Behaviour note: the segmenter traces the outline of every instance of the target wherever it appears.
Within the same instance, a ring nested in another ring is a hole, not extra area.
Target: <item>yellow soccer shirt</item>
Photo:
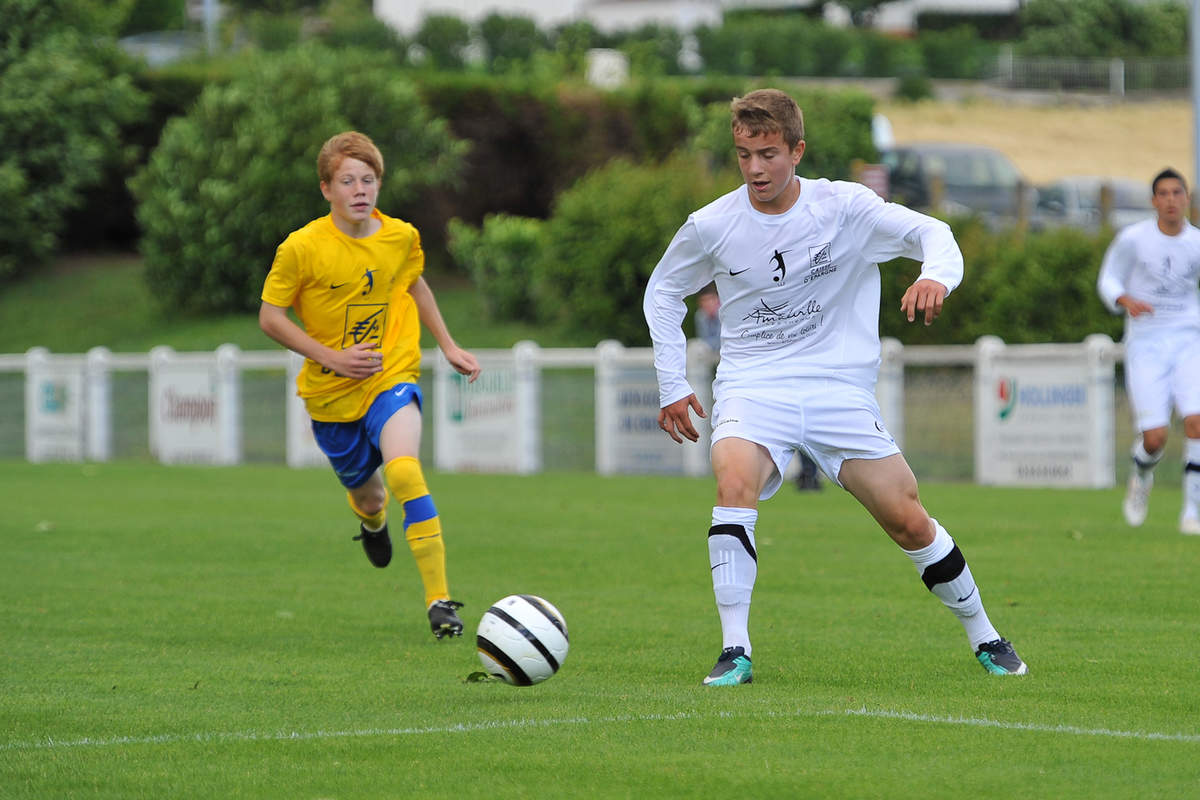
[[[380,229],[366,238],[353,238],[339,231],[328,214],[291,233],[278,248],[261,295],[263,302],[293,309],[308,334],[329,348],[342,349],[365,341],[373,342],[384,355],[381,372],[362,380],[339,376],[308,358],[297,379],[298,390],[313,420],[332,422],[354,421],[364,416],[377,395],[399,382],[417,382],[420,363],[419,320],[416,304],[408,290],[423,272],[424,258],[417,229],[408,223],[375,210],[372,215],[382,223]]]

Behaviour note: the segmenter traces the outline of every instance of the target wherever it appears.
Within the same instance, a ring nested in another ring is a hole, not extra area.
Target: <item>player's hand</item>
[[[699,435],[691,420],[689,410],[694,410],[700,418],[707,417],[702,406],[693,393],[662,408],[658,418],[660,428],[666,432],[676,442],[682,444],[683,440],[681,436],[693,442],[697,442]]]
[[[344,349],[333,351],[327,363],[322,365],[330,369],[337,375],[357,379],[363,379],[382,371],[383,353],[376,348],[376,342],[362,342]]]
[[[919,279],[906,290],[901,302],[901,309],[906,315],[909,322],[913,322],[919,312],[924,314],[924,324],[928,326],[940,315],[947,292],[947,287],[939,282],[929,279]]]
[[[1117,304],[1125,308],[1129,316],[1135,318],[1142,314],[1154,314],[1153,306],[1143,301],[1136,299],[1129,295],[1121,295],[1116,301]]]
[[[468,376],[468,383],[473,383],[481,373],[481,368],[475,356],[469,352],[458,347],[454,347],[444,353],[447,360],[458,373]]]

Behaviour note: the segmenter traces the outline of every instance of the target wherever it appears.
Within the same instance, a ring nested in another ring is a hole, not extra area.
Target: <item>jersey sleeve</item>
[[[862,251],[867,260],[878,263],[900,257],[906,257],[922,262],[920,278],[933,280],[947,287],[947,295],[961,283],[964,267],[962,254],[949,226],[944,222],[895,203],[886,203],[867,187],[861,187],[851,197],[850,217],[862,220],[866,227]]]
[[[1121,313],[1121,309],[1116,302],[1119,297],[1127,293],[1126,286],[1136,260],[1131,237],[1121,234],[1117,235],[1105,253],[1098,276],[1097,289],[1100,297],[1108,309],[1114,313]]]
[[[416,228],[410,225],[408,227],[411,234],[411,243],[401,268],[399,284],[397,288],[406,291],[412,286],[423,273],[425,262],[425,258],[419,234]]]
[[[272,265],[264,283],[261,299],[268,304],[287,308],[292,306],[301,288],[301,259],[298,246],[293,237],[289,236],[277,249]]]
[[[712,261],[701,242],[694,218],[689,218],[672,240],[649,279],[644,297],[643,308],[654,350],[654,363],[659,383],[660,403],[663,407],[694,393],[686,379],[686,340],[682,327],[688,309],[683,299],[695,293],[712,280]]]

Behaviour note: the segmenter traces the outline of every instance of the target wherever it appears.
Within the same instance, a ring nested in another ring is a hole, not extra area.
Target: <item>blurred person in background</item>
[[[1156,217],[1127,226],[1117,233],[1105,254],[1098,277],[1098,293],[1112,312],[1125,315],[1125,381],[1137,436],[1130,451],[1133,463],[1122,510],[1129,526],[1140,527],[1146,520],[1155,466],[1162,459],[1173,409],[1182,417],[1185,436],[1183,498],[1178,527],[1183,534],[1200,535],[1200,230],[1189,223],[1190,196],[1185,180],[1177,171],[1168,168],[1155,175],[1151,187]]]

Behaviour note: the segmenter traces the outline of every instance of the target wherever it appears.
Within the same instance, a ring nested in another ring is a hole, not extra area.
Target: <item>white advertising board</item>
[[[85,456],[85,362],[79,357],[52,356],[42,348],[35,348],[28,353],[26,388],[26,458],[32,462],[65,461],[83,461]]]
[[[1044,487],[1109,487],[1114,484],[1113,439],[1114,370],[1111,339],[1099,335],[1079,345],[1026,345],[1007,347],[996,338],[981,339],[976,378],[976,481],[981,484]]]
[[[150,444],[153,455],[161,462],[167,464],[233,464],[240,462],[240,432],[237,422],[238,408],[236,354],[219,351],[215,354],[177,354],[168,347],[152,349],[149,385]]]

